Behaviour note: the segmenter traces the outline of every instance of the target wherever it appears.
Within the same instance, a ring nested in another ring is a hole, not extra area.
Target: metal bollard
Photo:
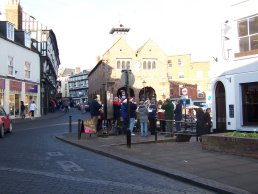
[[[81,138],[81,119],[78,119],[78,140],[82,139]]]
[[[155,143],[157,143],[157,131],[154,132],[155,136]]]
[[[127,147],[130,148],[131,148],[131,131],[129,130],[126,131],[127,141]]]
[[[70,114],[69,119],[69,131],[71,134],[72,130],[72,116]]]

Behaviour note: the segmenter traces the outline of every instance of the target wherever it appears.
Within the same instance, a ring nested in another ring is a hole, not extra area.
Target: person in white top
[[[37,108],[34,100],[30,105],[29,109],[31,114],[31,119],[34,120],[35,110],[36,112]]]

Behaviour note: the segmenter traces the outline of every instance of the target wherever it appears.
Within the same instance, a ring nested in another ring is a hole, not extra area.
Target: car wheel
[[[13,129],[12,123],[11,121],[8,131],[10,133],[12,133]]]
[[[5,133],[4,127],[2,124],[0,127],[0,138],[4,137],[4,131]]]

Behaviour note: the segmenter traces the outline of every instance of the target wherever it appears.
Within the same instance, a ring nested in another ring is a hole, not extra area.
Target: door
[[[216,108],[216,129],[213,131],[217,132],[221,132],[226,131],[226,105],[225,92],[225,88],[222,82],[218,82],[216,88],[215,92]]]

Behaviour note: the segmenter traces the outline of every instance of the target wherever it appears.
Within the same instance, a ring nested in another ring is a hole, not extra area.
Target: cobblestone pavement
[[[215,193],[212,191],[205,189],[174,179],[119,161],[65,143],[55,138],[59,134],[67,133],[68,129],[68,114],[59,113],[55,113],[43,118],[38,118],[32,121],[28,120],[16,120],[14,123],[14,130],[12,134],[7,134],[4,138],[0,139],[0,194],[27,193],[33,194],[50,193],[56,194],[63,193],[75,194],[80,193],[126,193]],[[83,115],[74,109],[70,113],[73,117],[72,126],[74,131],[77,126],[76,118],[86,118],[88,115]]]
[[[149,136],[148,138],[144,138],[137,134],[132,139],[132,145],[130,149],[126,147],[126,137],[121,135],[119,136],[110,136],[106,138],[101,138],[93,136],[89,137],[83,134],[81,139],[79,141],[77,131],[73,131],[72,133],[66,133],[57,135],[57,138],[69,143],[112,158],[167,176],[175,178],[207,188],[213,189],[215,191],[221,193],[237,193],[241,194],[246,193],[258,193],[258,186],[257,182],[258,174],[258,164],[257,159],[232,155],[224,153],[202,150],[201,143],[196,141],[193,137],[190,142],[175,142],[175,138],[166,138],[160,134],[158,137],[159,143],[154,143],[154,136]]]

